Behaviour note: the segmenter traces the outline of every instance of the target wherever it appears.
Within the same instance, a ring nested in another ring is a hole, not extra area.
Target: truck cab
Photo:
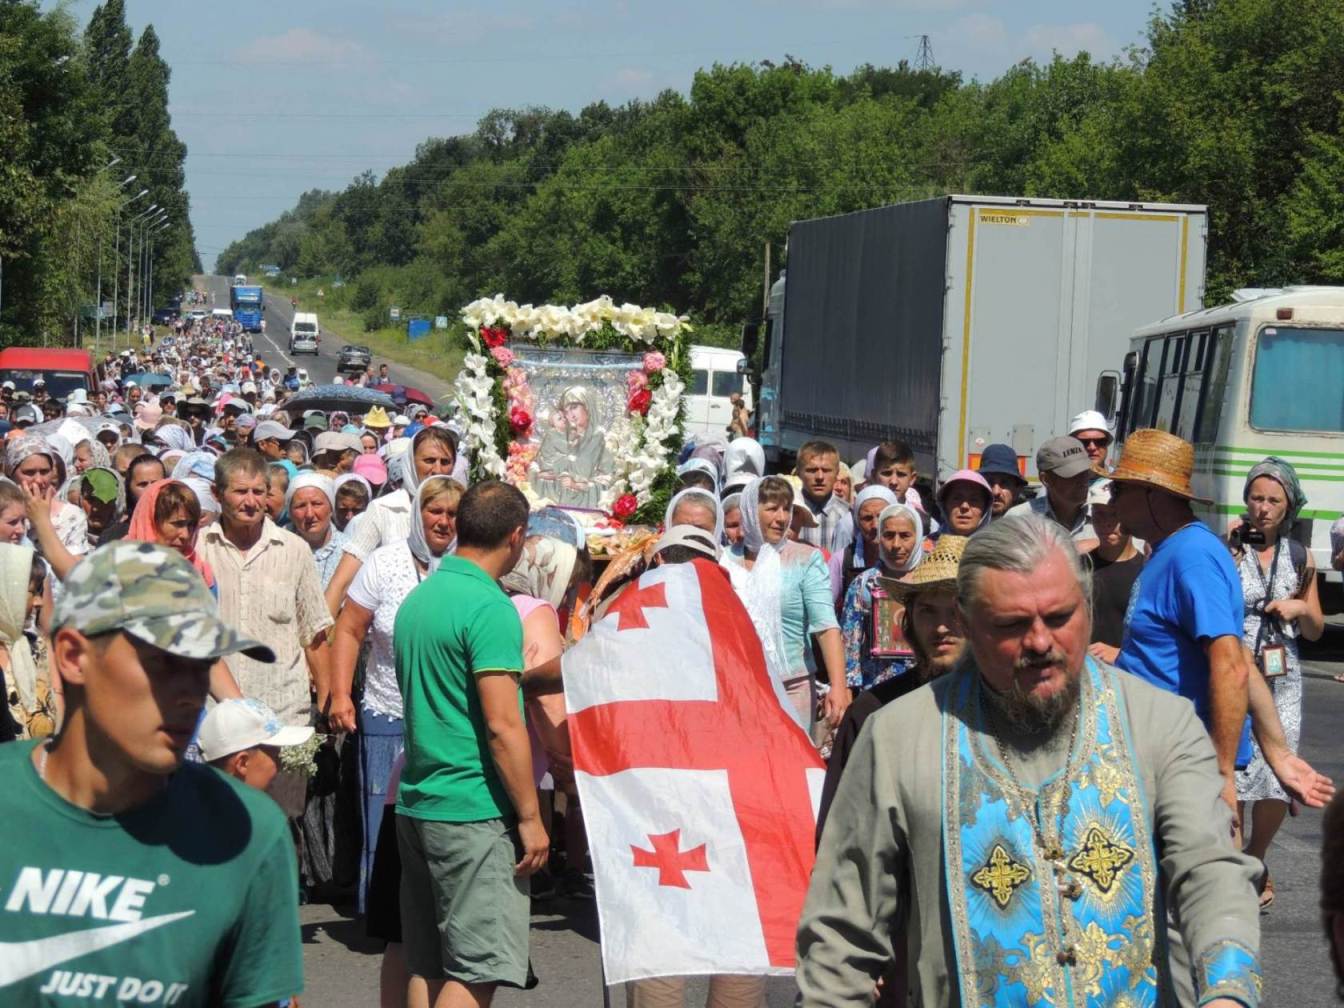
[[[51,397],[62,401],[75,389],[82,389],[91,394],[97,386],[94,374],[93,355],[87,350],[11,347],[0,351],[0,382],[12,381],[17,391],[31,391],[35,379],[42,378]]]

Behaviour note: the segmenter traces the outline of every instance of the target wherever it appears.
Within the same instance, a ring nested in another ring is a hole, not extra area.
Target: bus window
[[[1251,393],[1249,423],[1255,429],[1344,433],[1344,399],[1338,391],[1344,386],[1344,330],[1267,326],[1260,330],[1256,344]]]
[[[691,385],[685,394],[702,396],[707,394],[709,386],[709,371],[697,369],[692,372],[692,378]]]
[[[1159,380],[1159,402],[1154,427],[1164,431],[1174,433],[1180,401],[1181,383],[1186,346],[1188,341],[1187,334],[1168,336],[1166,351],[1163,357],[1162,373]]]
[[[1203,391],[1195,425],[1194,442],[1209,444],[1216,442],[1228,377],[1234,336],[1234,326],[1224,325],[1215,330],[1206,344]]]
[[[1173,422],[1172,433],[1188,441],[1194,440],[1196,414],[1200,400],[1200,393],[1204,378],[1204,360],[1206,343],[1209,335],[1207,330],[1190,334],[1187,360],[1185,367],[1177,414]]]
[[[1150,427],[1152,423],[1152,414],[1156,399],[1157,380],[1160,370],[1163,346],[1162,339],[1150,339],[1144,346],[1137,372],[1137,386],[1134,394],[1132,410],[1126,428],[1127,432]]]

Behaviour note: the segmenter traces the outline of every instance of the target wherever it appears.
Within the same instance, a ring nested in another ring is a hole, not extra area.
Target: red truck
[[[12,381],[18,391],[30,390],[35,379],[41,376],[45,381],[48,394],[55,399],[63,400],[78,387],[91,394],[96,387],[93,356],[89,351],[69,348],[54,349],[30,347],[11,347],[0,351],[0,382]]]

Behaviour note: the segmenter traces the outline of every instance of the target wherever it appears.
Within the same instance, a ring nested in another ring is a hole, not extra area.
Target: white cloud
[[[1041,62],[1049,61],[1055,51],[1068,59],[1085,49],[1097,60],[1108,60],[1118,52],[1117,45],[1102,26],[1094,22],[1035,24],[1020,30],[1012,30],[1001,18],[985,13],[977,12],[964,15],[953,21],[948,30],[933,37],[933,43],[940,62],[944,67],[958,67],[978,75],[996,76],[1008,67],[1028,58]]]
[[[1005,24],[1000,18],[984,13],[972,13],[957,19],[945,34],[958,45],[979,50],[1002,47],[1008,43],[1008,32]]]
[[[369,58],[367,50],[357,42],[328,35],[306,28],[294,28],[277,35],[259,37],[236,51],[236,57],[243,62],[266,63],[347,63],[363,61]]]
[[[519,14],[498,13],[482,8],[464,8],[427,16],[398,16],[390,19],[389,24],[399,33],[413,37],[417,44],[449,47],[474,46],[483,43],[493,44],[516,40],[517,35],[530,33],[538,26],[533,18]]]

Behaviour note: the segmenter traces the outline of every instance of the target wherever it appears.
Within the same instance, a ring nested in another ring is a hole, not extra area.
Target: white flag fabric
[[[625,589],[607,613],[562,660],[575,770],[594,867],[604,966],[608,984],[655,976],[723,973],[790,974],[795,966],[795,934],[814,858],[815,815],[825,767],[807,736],[778,702],[753,625],[721,566],[699,560],[656,568]]]

